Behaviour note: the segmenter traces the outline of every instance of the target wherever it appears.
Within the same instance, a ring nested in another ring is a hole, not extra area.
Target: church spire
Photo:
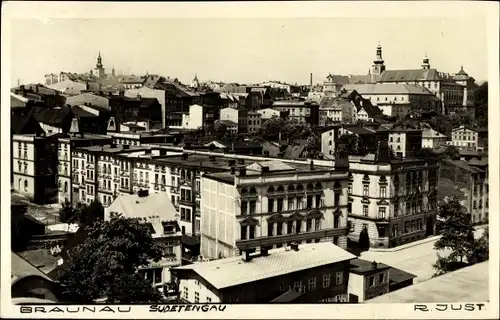
[[[426,69],[430,69],[430,65],[428,55],[427,57],[427,53],[425,53],[425,55],[423,59],[422,68],[423,69],[428,70]]]
[[[379,41],[376,51],[376,58],[374,62],[376,64],[383,64],[384,62],[383,58],[382,57],[382,47]]]

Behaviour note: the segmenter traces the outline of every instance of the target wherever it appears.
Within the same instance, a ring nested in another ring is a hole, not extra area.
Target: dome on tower
[[[454,76],[454,80],[468,80],[470,78],[466,72],[464,70],[462,65],[461,68],[459,72]]]

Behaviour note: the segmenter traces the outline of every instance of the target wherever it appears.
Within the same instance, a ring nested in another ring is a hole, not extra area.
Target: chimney
[[[147,197],[149,194],[148,190],[144,190],[142,189],[137,191],[137,195],[142,198],[143,197]]]
[[[378,264],[376,263],[378,262],[374,261],[372,263],[372,267],[373,269],[377,269]]]
[[[293,241],[290,245],[291,249],[294,251],[299,251],[299,247],[298,243],[294,242]]]
[[[348,170],[349,168],[349,157],[348,153],[345,149],[345,145],[343,144],[338,144],[337,148],[337,152],[335,156],[335,170]]]
[[[312,159],[310,162],[310,171],[313,171],[314,169],[314,162]]]
[[[312,90],[313,84],[313,73],[310,73],[310,86]]]

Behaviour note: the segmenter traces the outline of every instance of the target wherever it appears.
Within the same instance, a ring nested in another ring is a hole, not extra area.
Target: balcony
[[[254,249],[260,247],[272,247],[273,245],[277,245],[289,242],[300,242],[306,240],[323,239],[323,238],[339,236],[344,236],[348,234],[348,228],[347,227],[343,228],[333,229],[328,229],[292,234],[283,235],[268,237],[268,236],[245,240],[237,240],[236,245],[239,250],[247,250]]]

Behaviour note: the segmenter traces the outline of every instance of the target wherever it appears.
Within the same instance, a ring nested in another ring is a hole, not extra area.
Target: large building
[[[439,165],[436,159],[417,159],[413,158],[401,159],[391,159],[389,149],[387,133],[378,132],[379,146],[376,154],[370,154],[364,157],[351,157],[349,168],[349,198],[348,213],[350,224],[350,238],[356,242],[361,240],[360,236],[363,231],[368,235],[370,247],[391,247],[421,239],[434,234],[437,211],[437,191],[439,176]]]
[[[39,203],[47,203],[57,196],[57,185],[56,181],[57,169],[57,162],[56,139],[40,134],[14,134],[12,138],[12,161],[13,183],[13,189],[22,194],[32,197],[34,202]]]
[[[489,194],[488,163],[488,159],[479,160],[473,159],[468,161],[462,160],[444,160],[441,164],[441,177],[439,181],[439,199],[444,200],[447,198],[455,197],[471,216],[472,222],[478,224],[488,223],[489,217]]]
[[[254,163],[235,166],[228,172],[204,175],[202,182],[202,204],[201,250],[204,258],[213,259],[238,255],[242,252],[250,252],[260,248],[264,250],[275,247],[280,247],[292,242],[305,243],[325,241],[332,242],[344,248],[347,243],[347,159],[344,167],[342,157],[338,157],[335,169],[332,162],[329,166],[314,165],[314,163],[273,161],[255,161]]]
[[[438,102],[438,98],[429,89],[418,85],[402,83],[377,83],[375,84],[350,84],[342,87],[348,91],[355,91],[382,110],[383,114],[393,117],[404,118],[411,112],[419,114],[420,113],[435,110],[439,107]]]
[[[301,101],[289,100],[280,100],[276,101],[272,104],[272,109],[281,112],[289,112],[288,119],[297,121],[300,123],[308,123],[312,125],[319,125],[319,105],[314,102]]]
[[[356,257],[332,243],[313,243],[315,244],[296,245],[238,257],[233,257],[207,262],[193,264],[172,269],[178,280],[180,297],[190,303],[283,303],[298,302],[307,303],[330,302],[347,302],[347,284],[349,277],[350,261]]]
[[[488,128],[474,128],[467,126],[463,125],[459,127],[452,130],[452,139],[450,143],[451,145],[456,147],[460,150],[481,151],[487,151],[488,147]]]

